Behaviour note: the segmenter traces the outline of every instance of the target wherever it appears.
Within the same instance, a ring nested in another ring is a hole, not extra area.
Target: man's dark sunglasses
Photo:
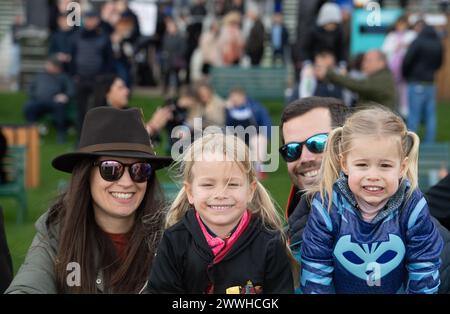
[[[146,181],[152,176],[153,170],[151,164],[147,162],[138,162],[127,164],[118,161],[112,160],[105,160],[103,161],[96,161],[93,165],[99,167],[100,174],[103,179],[110,182],[116,181],[120,179],[124,173],[126,167],[127,167],[131,178],[134,182],[138,183],[142,183]]]
[[[300,158],[302,151],[303,145],[307,145],[306,146],[310,152],[318,154],[324,152],[326,142],[328,138],[328,133],[320,133],[312,136],[307,139],[303,142],[291,142],[284,145],[279,148],[279,152],[283,158],[287,162],[292,162]]]

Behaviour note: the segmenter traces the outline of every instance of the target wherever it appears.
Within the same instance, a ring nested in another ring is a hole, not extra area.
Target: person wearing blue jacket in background
[[[249,147],[252,155],[252,160],[256,162],[256,166],[257,174],[259,179],[264,179],[266,175],[262,170],[262,164],[265,159],[267,148],[267,142],[271,135],[271,130],[272,122],[269,114],[266,108],[259,102],[249,97],[242,88],[236,87],[231,90],[226,105],[225,127],[241,127],[245,130],[250,130],[252,126],[256,128],[256,133],[249,133],[243,139]]]
[[[308,192],[312,197],[311,213],[303,235],[301,258],[302,269],[300,281],[302,293],[437,293],[440,283],[439,275],[440,255],[443,248],[443,241],[437,226],[431,218],[426,201],[418,187],[417,174],[419,139],[415,133],[408,131],[401,117],[380,106],[358,111],[348,119],[343,126],[330,132],[322,165],[322,181]]]

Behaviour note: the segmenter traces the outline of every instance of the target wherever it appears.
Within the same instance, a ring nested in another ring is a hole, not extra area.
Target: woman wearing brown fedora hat
[[[52,165],[57,169],[72,174],[67,190],[60,195],[56,202],[36,223],[37,232],[24,262],[6,293],[139,293],[144,286],[161,233],[163,198],[154,170],[167,166],[173,160],[169,157],[160,157],[155,154],[143,122],[142,112],[137,108],[121,110],[109,107],[93,108],[87,113],[82,130],[79,148],[76,152],[64,154],[54,159]]]

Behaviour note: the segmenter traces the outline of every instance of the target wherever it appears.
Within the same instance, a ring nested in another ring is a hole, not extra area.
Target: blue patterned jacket
[[[328,198],[323,204],[318,193],[313,197],[310,216],[303,235],[303,244],[301,250],[302,267],[300,280],[302,293],[437,293],[440,282],[439,277],[440,256],[443,246],[443,241],[435,225],[430,218],[427,204],[421,192],[417,188],[408,199],[409,183],[405,180],[385,206],[371,222],[365,222],[357,208],[355,199],[348,186],[347,177],[342,174],[333,186],[332,208],[328,211]]]

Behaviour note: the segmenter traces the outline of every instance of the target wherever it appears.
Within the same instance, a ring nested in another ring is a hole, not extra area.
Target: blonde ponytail
[[[310,198],[319,191],[323,204],[326,196],[328,199],[328,209],[331,209],[332,199],[332,191],[334,182],[338,179],[341,170],[340,157],[342,154],[342,140],[343,128],[339,127],[330,132],[326,144],[319,175],[321,179],[316,185],[308,189],[307,193]]]
[[[419,150],[420,140],[417,134],[411,131],[407,131],[405,135],[402,140],[402,149],[408,159],[406,170],[404,176],[409,180],[411,185],[409,195],[410,196],[414,190],[418,187],[418,166]]]
[[[165,221],[165,228],[169,228],[171,226],[175,224],[182,219],[182,218],[189,209],[191,207],[189,203],[186,191],[184,186],[183,186],[170,207],[167,213]]]

